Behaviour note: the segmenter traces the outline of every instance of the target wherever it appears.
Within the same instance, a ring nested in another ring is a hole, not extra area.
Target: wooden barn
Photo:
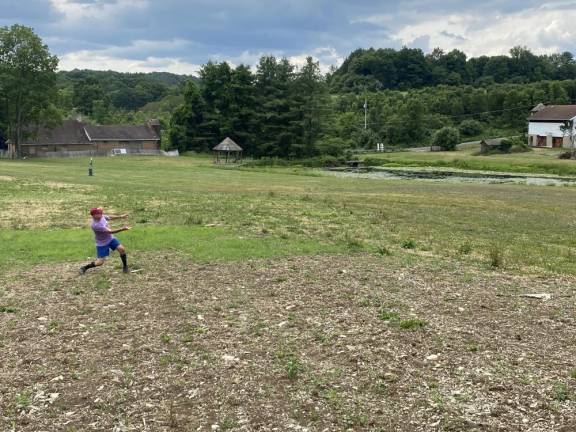
[[[143,125],[93,125],[74,120],[65,120],[61,125],[54,128],[40,128],[30,134],[31,138],[26,139],[21,145],[22,156],[42,156],[84,154],[95,155],[104,155],[112,153],[116,149],[125,149],[125,153],[144,153],[148,151],[160,151],[160,123],[156,120],[152,120]]]

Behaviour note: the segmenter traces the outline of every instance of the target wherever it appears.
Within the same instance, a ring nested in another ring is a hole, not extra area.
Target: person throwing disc
[[[111,229],[108,224],[108,221],[117,219],[126,218],[128,214],[116,215],[104,215],[103,209],[99,207],[90,209],[90,214],[92,217],[91,227],[94,232],[96,245],[97,256],[96,260],[80,268],[80,274],[84,274],[88,269],[100,266],[104,263],[106,259],[110,254],[110,250],[118,250],[123,266],[123,272],[128,274],[128,267],[125,247],[112,235],[120,232],[129,230],[130,226],[126,226],[116,229]]]

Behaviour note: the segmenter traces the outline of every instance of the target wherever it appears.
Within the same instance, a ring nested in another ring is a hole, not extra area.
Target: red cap
[[[103,214],[103,209],[99,207],[95,208],[91,208],[90,211],[90,215],[93,216],[97,214]]]

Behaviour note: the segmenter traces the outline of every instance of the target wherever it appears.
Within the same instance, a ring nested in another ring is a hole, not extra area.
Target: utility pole
[[[367,103],[367,99],[365,97],[364,106],[363,105],[365,113],[364,129],[366,132],[367,128],[367,107],[368,107]]]

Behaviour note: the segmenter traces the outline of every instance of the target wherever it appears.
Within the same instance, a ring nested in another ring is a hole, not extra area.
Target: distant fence
[[[0,159],[9,159],[13,158],[13,154],[10,152],[6,150],[0,150]]]
[[[83,151],[72,151],[50,152],[46,152],[40,155],[36,155],[39,157],[81,157],[104,156],[119,155],[109,151],[100,151],[87,150]],[[134,155],[165,156],[171,157],[179,156],[178,150],[167,151],[161,150],[148,150],[126,149],[126,152],[122,154],[123,156]]]
[[[177,150],[166,151],[162,150],[137,150],[127,149],[127,153],[129,154],[140,155],[147,155],[166,156],[170,157],[179,156],[179,151]]]
[[[41,157],[75,157],[98,156],[104,156],[108,154],[108,152],[100,152],[88,150],[83,151],[73,151],[51,152],[44,152],[41,154],[34,156]]]
[[[411,149],[407,147],[395,147],[391,146],[387,147],[382,145],[375,149],[372,148],[368,149],[352,149],[351,148],[350,153],[355,154],[363,154],[380,153],[403,152],[408,151]]]

